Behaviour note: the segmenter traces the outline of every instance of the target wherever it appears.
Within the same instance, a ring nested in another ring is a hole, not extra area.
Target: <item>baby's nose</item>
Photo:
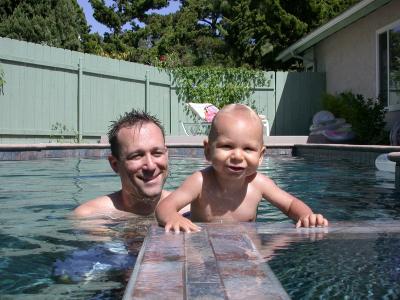
[[[243,154],[241,150],[239,149],[235,149],[232,152],[232,154],[231,158],[237,160],[242,160],[243,158]]]

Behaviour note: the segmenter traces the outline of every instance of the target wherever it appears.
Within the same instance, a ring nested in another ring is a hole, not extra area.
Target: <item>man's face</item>
[[[130,127],[120,129],[117,136],[119,143],[119,160],[112,156],[110,158],[110,163],[115,172],[120,175],[122,186],[122,190],[128,193],[138,201],[145,200],[151,198],[157,198],[161,195],[162,189],[166,179],[168,170],[168,154],[162,133],[159,127],[152,123],[145,123]]]

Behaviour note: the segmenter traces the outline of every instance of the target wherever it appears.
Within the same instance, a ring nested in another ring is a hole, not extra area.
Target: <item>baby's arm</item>
[[[328,226],[328,221],[320,214],[314,214],[310,207],[308,206],[302,201],[292,195],[281,189],[269,178],[261,174],[258,174],[258,185],[262,192],[262,196],[288,216],[296,222],[296,227],[303,227]]]
[[[196,172],[186,179],[180,187],[158,203],[155,211],[156,217],[160,225],[164,226],[166,232],[173,230],[178,233],[181,229],[186,232],[199,231],[201,228],[194,224],[188,219],[179,214],[178,211],[189,204],[196,199],[197,199],[200,193],[202,184],[202,177],[201,172]]]

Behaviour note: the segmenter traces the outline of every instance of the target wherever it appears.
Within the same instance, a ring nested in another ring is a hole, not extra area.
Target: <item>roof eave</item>
[[[365,0],[358,3],[347,10],[341,14],[315,30],[287,48],[278,55],[275,60],[278,61],[280,60],[284,62],[308,49],[320,41],[326,38],[336,32],[356,21],[367,15],[391,1],[392,0]]]

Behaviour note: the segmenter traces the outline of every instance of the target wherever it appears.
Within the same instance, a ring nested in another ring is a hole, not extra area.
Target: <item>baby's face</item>
[[[260,163],[262,162],[264,151],[262,135],[262,125],[257,116],[254,117],[244,114],[225,113],[217,118],[215,125],[215,129],[216,133],[214,139],[209,141],[209,144],[206,144],[206,154],[207,158],[212,164],[215,170],[219,176],[234,178],[244,178],[255,174]]]

